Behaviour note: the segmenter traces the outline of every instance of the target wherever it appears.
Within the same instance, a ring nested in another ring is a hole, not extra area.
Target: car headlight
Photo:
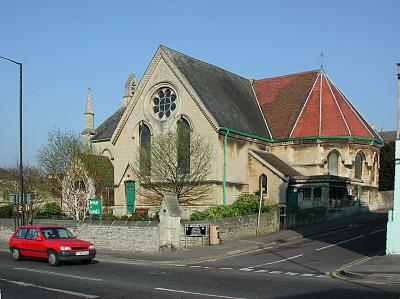
[[[60,250],[62,251],[71,250],[71,247],[69,246],[60,246]]]
[[[95,249],[95,245],[91,245],[90,244],[89,249]]]

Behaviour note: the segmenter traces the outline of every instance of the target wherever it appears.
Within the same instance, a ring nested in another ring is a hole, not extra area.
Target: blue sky
[[[35,165],[37,152],[46,142],[48,131],[57,127],[80,133],[83,127],[83,116],[88,85],[92,87],[96,127],[121,105],[124,85],[130,73],[135,72],[140,79],[160,43],[164,45],[246,77],[258,79],[319,68],[321,49],[324,53],[324,67],[333,80],[370,123],[376,124],[378,129],[393,130],[396,126],[396,70],[395,63],[400,62],[400,31],[398,13],[400,9],[400,1],[213,1],[117,1],[74,0],[70,1],[19,1],[3,0],[0,9],[0,55],[24,62],[24,162]],[[17,165],[19,156],[18,87],[18,67],[0,59],[0,137],[2,141],[0,148],[0,167]]]

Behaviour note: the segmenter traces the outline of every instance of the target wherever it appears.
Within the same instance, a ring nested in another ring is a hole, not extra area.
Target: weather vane
[[[320,55],[321,69],[323,68],[323,62],[324,54],[322,50],[321,49]]]

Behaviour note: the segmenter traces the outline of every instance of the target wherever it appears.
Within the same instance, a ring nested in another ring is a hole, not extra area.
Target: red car
[[[96,253],[95,247],[92,243],[77,239],[69,230],[61,226],[49,226],[30,225],[18,227],[15,233],[10,237],[9,246],[12,256],[15,261],[19,261],[24,257],[30,257],[47,259],[50,265],[57,266],[61,261],[72,260],[80,260],[84,263],[89,263],[95,257]]]

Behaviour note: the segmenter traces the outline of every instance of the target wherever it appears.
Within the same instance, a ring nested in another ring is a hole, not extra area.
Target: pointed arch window
[[[259,190],[262,191],[262,192],[264,196],[267,195],[268,188],[267,190],[268,181],[267,176],[264,174],[262,174],[259,179]]]
[[[365,159],[365,157],[363,153],[362,152],[358,152],[355,158],[355,178],[362,179],[363,163]]]
[[[83,180],[78,180],[74,182],[74,191],[77,193],[85,193],[86,191],[86,189],[85,184]]]
[[[328,174],[338,176],[339,174],[339,163],[338,165],[339,160],[339,156],[338,152],[334,151],[331,151],[328,156]]]
[[[190,172],[190,145],[191,147],[190,138],[190,127],[189,123],[186,119],[182,118],[181,118],[178,123],[178,138],[177,142],[178,158],[177,156],[178,162],[178,167],[179,173],[184,174],[189,174]]]
[[[378,166],[377,155],[375,155],[373,164],[372,169],[371,178],[372,176],[372,182],[375,183],[376,181],[376,175],[378,171],[376,170],[378,170]]]
[[[141,154],[140,165],[141,171],[145,173],[145,174],[149,174],[150,172],[151,160],[150,150],[151,142],[151,133],[149,128],[146,124],[142,124],[140,127],[139,133],[140,141],[140,156]]]

